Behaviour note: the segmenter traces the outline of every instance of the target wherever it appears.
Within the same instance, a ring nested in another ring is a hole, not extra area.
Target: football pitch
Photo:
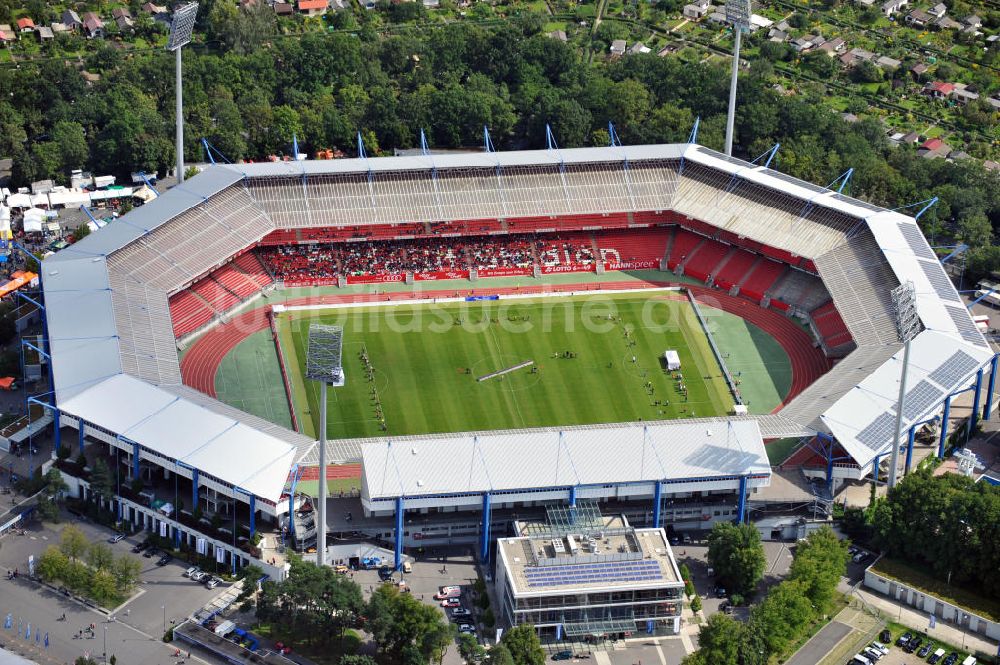
[[[278,316],[279,339],[289,375],[294,406],[302,433],[316,437],[319,423],[319,386],[303,378],[309,324],[316,322],[343,326],[343,363],[347,385],[328,390],[328,438],[380,437],[435,433],[648,420],[721,415],[732,410],[733,401],[703,329],[683,292],[652,292],[428,304],[408,304],[286,311]],[[733,315],[702,307],[733,374],[740,373],[744,393],[758,396],[751,412],[766,412],[778,404],[791,383],[788,359],[775,341]],[[663,358],[666,349],[677,350],[683,368],[678,372],[666,371]]]

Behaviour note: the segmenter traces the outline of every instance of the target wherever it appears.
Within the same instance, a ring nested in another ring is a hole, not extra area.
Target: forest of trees
[[[686,141],[696,116],[701,118],[698,142],[717,149],[722,144],[727,96],[727,66],[691,63],[650,54],[589,63],[575,47],[542,34],[542,17],[528,13],[499,24],[460,22],[434,26],[412,25],[378,33],[374,25],[342,26],[350,29],[268,40],[267,16],[237,15],[212,7],[201,15],[214,17],[212,44],[226,44],[227,50],[189,49],[185,59],[186,149],[188,162],[205,159],[198,141],[203,136],[232,161],[290,153],[293,134],[305,152],[334,146],[353,154],[359,130],[369,155],[418,144],[421,127],[433,147],[479,146],[485,124],[499,149],[544,147],[546,122],[550,124],[561,147],[607,144],[607,122],[613,121],[623,144]],[[806,86],[795,96],[780,96],[768,83],[772,62],[761,58],[743,73],[736,131],[736,154],[752,157],[781,142],[776,165],[782,172],[826,185],[851,166],[856,169],[848,193],[894,208],[938,195],[940,202],[920,219],[933,242],[960,240],[972,246],[972,271],[1000,267],[1000,249],[991,246],[1000,217],[1000,176],[971,159],[958,163],[920,159],[911,148],[890,148],[883,125],[871,118],[850,125],[823,103],[823,89]],[[0,156],[13,156],[15,186],[46,177],[65,182],[72,167],[121,174],[140,169],[163,172],[173,163],[173,60],[165,51],[145,51],[127,55],[105,44],[85,60],[85,68],[102,78],[88,86],[78,68],[54,58],[0,69]]]

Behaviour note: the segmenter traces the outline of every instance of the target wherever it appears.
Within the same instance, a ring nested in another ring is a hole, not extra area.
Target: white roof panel
[[[877,456],[891,450],[901,374],[903,353],[901,349],[829,408],[820,417],[831,433],[860,466],[866,466]],[[992,351],[963,342],[948,334],[925,329],[911,343],[911,360],[907,380],[907,395],[904,405],[904,433],[911,424],[930,418],[939,410],[946,395],[969,386],[976,371],[992,358]]]
[[[365,484],[370,498],[465,493],[624,483],[745,475],[769,475],[770,468],[757,422],[753,420],[720,421],[716,422],[603,425],[563,429],[527,430],[444,436],[392,442],[371,442],[362,447]]]

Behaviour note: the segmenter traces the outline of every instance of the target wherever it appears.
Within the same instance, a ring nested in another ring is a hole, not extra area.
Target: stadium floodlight
[[[306,378],[320,382],[319,483],[317,502],[317,564],[323,566],[326,562],[326,536],[327,532],[326,513],[327,486],[326,481],[327,468],[326,455],[327,417],[327,386],[343,386],[345,382],[342,364],[342,343],[343,331],[342,327],[333,325],[311,324],[308,333],[308,342],[306,360]]]
[[[725,6],[726,21],[732,26],[734,34],[734,48],[729,101],[725,141],[725,153],[728,157],[732,155],[737,85],[742,33],[750,31],[752,11],[751,0],[727,0]]]
[[[184,176],[183,133],[182,59],[182,48],[191,41],[199,5],[197,1],[177,7],[174,12],[166,50],[175,52],[175,63],[176,73],[175,78],[176,166],[178,183],[183,182]]]
[[[912,282],[908,281],[891,291],[892,306],[899,340],[904,344],[904,350],[894,432],[894,437],[892,444],[888,482],[888,488],[896,486],[899,460],[899,445],[902,434],[905,394],[906,394],[911,342],[921,330],[921,323],[916,309],[915,290]]]

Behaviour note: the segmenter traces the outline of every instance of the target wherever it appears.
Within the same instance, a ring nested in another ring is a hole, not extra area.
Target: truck
[[[369,570],[378,569],[382,564],[381,557],[362,557],[360,561],[360,568],[365,570]]]

